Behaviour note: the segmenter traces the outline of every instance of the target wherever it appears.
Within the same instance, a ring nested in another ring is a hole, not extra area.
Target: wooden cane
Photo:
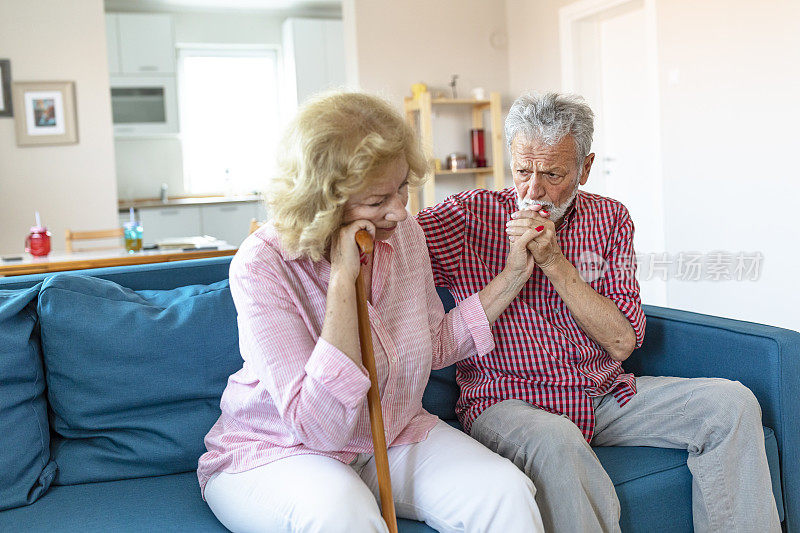
[[[390,533],[397,533],[397,523],[392,493],[386,441],[380,399],[367,305],[367,298],[363,275],[360,271],[356,280],[356,290],[358,325],[359,337],[363,364],[367,370],[371,384],[368,393],[368,406],[377,472],[382,515]],[[366,230],[361,230],[356,233],[355,238],[361,252],[369,255],[373,250],[373,241],[371,236]]]

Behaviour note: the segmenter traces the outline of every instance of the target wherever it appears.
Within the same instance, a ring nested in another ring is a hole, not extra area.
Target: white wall
[[[168,196],[182,196],[185,192],[183,180],[182,147],[179,137],[161,138],[132,138],[118,138],[114,140],[116,156],[116,170],[119,199],[128,201],[136,199],[159,197],[161,184],[168,184]]]
[[[665,252],[761,252],[765,258],[759,281],[668,281],[667,306],[787,327],[800,331],[800,313],[792,303],[800,298],[797,276],[800,253],[791,240],[800,184],[799,173],[792,161],[800,139],[796,126],[800,121],[800,72],[795,68],[800,62],[800,36],[796,22],[800,17],[800,3],[792,0],[753,3],[746,0],[656,0],[661,136],[661,156],[664,180]],[[507,0],[510,90],[516,94],[529,90],[560,90],[561,75],[557,9],[573,3],[565,0]],[[647,220],[636,220],[637,225],[647,224]]]
[[[355,5],[358,81],[363,90],[382,92],[390,100],[401,103],[404,96],[410,96],[410,85],[420,80],[434,87],[447,88],[451,74],[459,74],[459,87],[466,97],[471,88],[478,86],[506,93],[508,84],[508,56],[504,42],[506,38],[506,24],[503,2],[488,2],[481,0],[441,0],[434,2],[419,0],[396,2],[389,0],[347,0]],[[491,41],[494,33],[501,41],[495,46]],[[343,8],[343,16],[347,16],[348,10]]]
[[[800,3],[794,0],[777,0],[755,3],[744,0],[672,0],[657,2],[660,65],[662,141],[666,240],[668,252],[691,251],[761,252],[764,258],[762,275],[758,281],[700,282],[671,282],[668,288],[668,302],[670,306],[778,325],[800,330],[800,311],[795,303],[800,299],[800,251],[795,243],[800,191],[800,172],[793,162],[800,142],[797,126],[800,122],[800,30]]]
[[[570,0],[506,0],[506,13],[508,33],[508,46],[509,90],[513,97],[532,90],[543,91],[556,91],[561,89],[561,75],[559,41],[559,26],[558,9],[574,2]]]
[[[34,211],[38,210],[52,232],[54,249],[64,249],[64,229],[109,229],[117,226],[117,194],[116,190],[103,4],[101,0],[83,0],[79,2],[64,2],[60,0],[3,0],[0,4],[0,57],[11,59],[12,81],[51,81],[62,80],[75,82],[77,120],[79,143],[70,145],[33,147],[17,147],[15,138],[13,118],[0,118],[0,254],[13,255],[22,252],[25,235],[34,221]],[[19,105],[15,105],[15,113],[23,112]]]
[[[459,75],[458,86],[459,96],[468,97],[472,87],[484,87],[487,92],[498,91],[504,96],[506,110],[508,106],[508,53],[504,2],[476,0],[410,0],[402,2],[387,0],[344,0],[343,9],[348,77],[364,90],[381,94],[402,109],[403,96],[411,96],[410,85],[422,81],[432,89],[447,89],[452,74]],[[442,159],[450,152],[457,151],[470,154],[470,112],[449,110],[435,112],[433,127],[435,156]],[[462,177],[437,177],[437,200],[458,191],[474,187],[474,179]],[[484,120],[488,138],[488,115]]]

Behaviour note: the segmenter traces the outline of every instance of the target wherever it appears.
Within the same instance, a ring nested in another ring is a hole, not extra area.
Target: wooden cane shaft
[[[378,479],[382,515],[390,533],[397,533],[396,514],[392,494],[388,457],[380,399],[367,304],[366,290],[363,275],[360,271],[356,281],[356,292],[359,338],[362,356],[362,361],[368,373],[371,384],[368,393],[368,407]],[[372,239],[366,231],[360,231],[356,236],[359,247],[366,253],[372,253]],[[362,233],[367,235],[369,242],[366,247],[367,241],[358,238]]]

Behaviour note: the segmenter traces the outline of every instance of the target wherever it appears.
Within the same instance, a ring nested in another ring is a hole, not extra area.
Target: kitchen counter
[[[221,196],[173,197],[163,203],[157,198],[145,198],[119,202],[118,217],[120,227],[130,220],[129,209],[135,209],[135,218],[144,226],[144,244],[153,244],[163,239],[195,235],[212,235],[237,247],[247,237],[252,220],[266,220],[268,216],[266,207],[260,194],[242,194],[244,195]]]
[[[166,202],[162,202],[159,198],[149,198],[119,201],[119,212],[127,212],[132,206],[134,209],[147,208],[159,208],[185,206],[193,206],[236,203],[259,202],[263,199],[260,195],[254,194],[252,195],[227,196],[187,197],[177,197],[169,198]]]
[[[123,248],[108,250],[95,250],[72,252],[53,252],[45,257],[34,257],[26,253],[14,258],[3,258],[0,262],[0,277],[107,267],[152,263],[170,262],[184,260],[234,255],[237,251],[236,247],[221,241],[212,242],[213,246],[196,248],[192,247],[142,251],[130,253]]]

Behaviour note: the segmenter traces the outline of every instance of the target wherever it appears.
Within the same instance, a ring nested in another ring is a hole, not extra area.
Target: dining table
[[[28,253],[0,257],[0,277],[76,270],[96,268],[166,262],[234,255],[238,251],[236,247],[220,241],[216,246],[157,249],[130,252],[121,247],[112,249],[75,251],[71,252],[57,251],[42,257],[35,257]]]

